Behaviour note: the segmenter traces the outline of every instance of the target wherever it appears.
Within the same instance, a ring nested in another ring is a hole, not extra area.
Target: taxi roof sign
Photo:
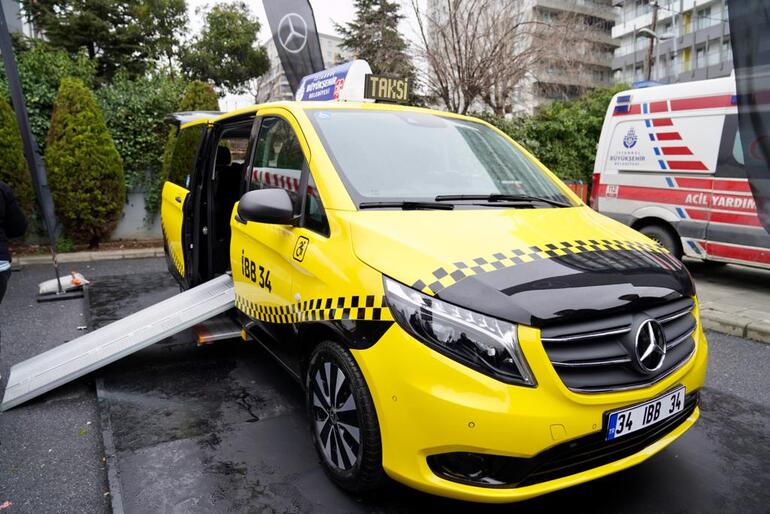
[[[357,101],[370,102],[375,100],[366,98],[364,89],[366,76],[373,74],[368,62],[358,59],[303,77],[294,98],[298,101]]]
[[[368,99],[399,103],[406,103],[409,98],[409,82],[407,78],[401,78],[386,76],[378,76],[370,74],[366,76],[364,96]]]

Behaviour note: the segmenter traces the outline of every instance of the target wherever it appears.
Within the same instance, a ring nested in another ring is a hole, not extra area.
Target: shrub
[[[19,205],[29,218],[33,212],[34,200],[34,195],[31,177],[24,154],[22,142],[15,115],[10,105],[4,99],[0,98],[0,149],[0,181],[7,183],[13,189]]]
[[[178,106],[177,111],[217,111],[219,108],[217,96],[212,86],[204,82],[198,81],[192,81],[187,86],[183,97]],[[179,158],[172,161],[172,159],[177,137],[177,131],[176,127],[172,127],[168,133],[162,159],[162,171],[159,187],[162,187],[162,182],[166,180],[171,180],[179,183],[190,170],[181,170],[174,166],[172,162],[180,162]],[[156,207],[159,203],[159,196],[155,201]]]
[[[215,111],[219,110],[218,98],[213,86],[205,82],[195,80],[189,83],[185,89],[184,95],[179,104],[177,111]]]
[[[25,40],[18,49],[17,56],[18,69],[28,111],[31,129],[42,151],[44,150],[54,103],[61,81],[65,77],[75,77],[81,79],[89,88],[95,84],[95,64],[83,54],[72,57],[64,50],[54,48],[40,40]],[[0,95],[5,99],[10,98],[5,75],[0,72]]]
[[[97,97],[102,107],[107,125],[123,160],[127,188],[141,188],[145,194],[146,221],[151,222],[157,211],[158,184],[162,182],[159,177],[167,127],[164,121],[166,115],[175,110],[184,87],[183,80],[159,73],[133,79],[124,73],[119,73],[110,84],[104,86],[97,93]]]
[[[79,242],[87,242],[92,248],[112,232],[120,217],[125,199],[125,185],[122,160],[108,131],[102,114],[93,95],[81,80],[66,77],[62,82],[54,107],[45,156],[50,186],[57,212],[67,236]]]

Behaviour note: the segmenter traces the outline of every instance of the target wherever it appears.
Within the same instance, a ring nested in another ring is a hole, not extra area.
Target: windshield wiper
[[[528,195],[500,194],[479,195],[475,194],[460,194],[458,195],[439,195],[434,198],[435,202],[452,201],[475,200],[483,200],[491,203],[500,202],[527,202],[529,203],[540,202],[559,207],[572,207],[572,205],[562,202],[543,197]]]
[[[427,210],[431,209],[444,210],[453,210],[455,205],[424,201],[379,201],[377,202],[363,202],[359,204],[359,209],[384,208],[400,208],[404,210]]]

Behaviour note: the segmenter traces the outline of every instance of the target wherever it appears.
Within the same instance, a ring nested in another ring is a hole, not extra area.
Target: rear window
[[[169,155],[164,155],[164,161],[167,160],[169,173],[168,180],[175,184],[189,189],[190,185],[190,178],[194,171],[196,161],[201,142],[206,130],[206,125],[197,125],[179,130],[172,148]]]

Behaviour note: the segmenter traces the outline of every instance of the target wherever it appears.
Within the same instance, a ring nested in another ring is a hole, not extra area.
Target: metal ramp
[[[223,275],[108,325],[63,344],[37,356],[15,365],[11,368],[5,393],[0,410],[4,411],[71,381],[199,323],[225,312],[234,306],[234,290],[231,275]]]

